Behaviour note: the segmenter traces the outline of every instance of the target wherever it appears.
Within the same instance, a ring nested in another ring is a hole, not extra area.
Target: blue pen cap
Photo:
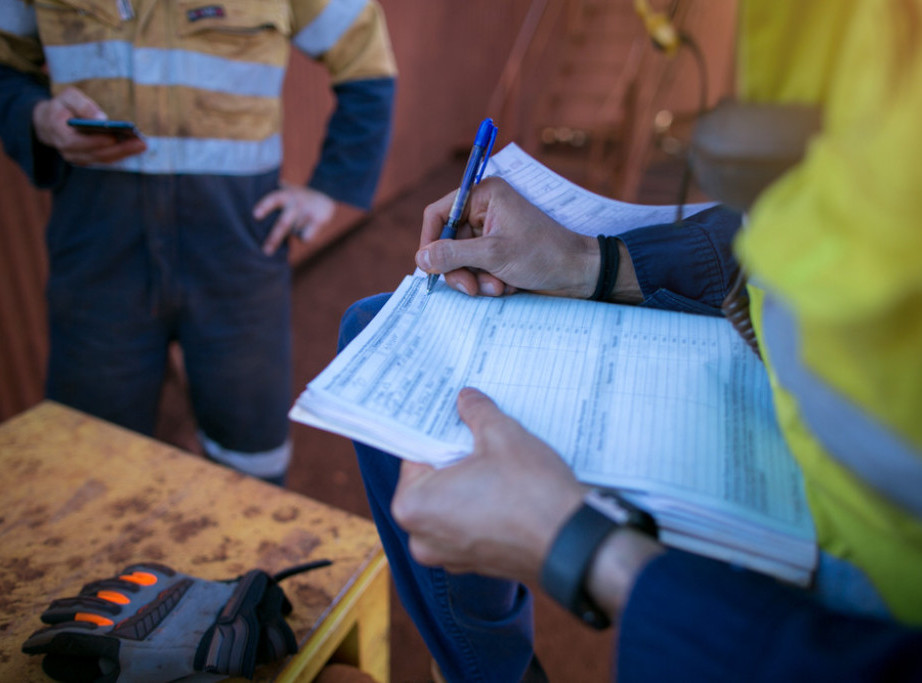
[[[474,141],[474,147],[481,147],[484,151],[479,169],[474,181],[475,183],[479,183],[485,169],[493,147],[497,135],[498,129],[491,118],[487,118],[481,123]]]
[[[479,127],[475,138],[474,145],[485,147],[489,146],[492,140],[495,139],[496,130],[496,126],[491,118],[484,119]]]

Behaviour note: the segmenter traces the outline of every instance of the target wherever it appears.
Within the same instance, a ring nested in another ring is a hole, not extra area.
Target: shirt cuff
[[[726,207],[715,206],[693,215],[680,222],[641,227],[618,235],[629,251],[644,300],[644,306],[719,315],[721,304],[730,288],[738,264],[732,250],[733,240],[741,224],[740,214]]]

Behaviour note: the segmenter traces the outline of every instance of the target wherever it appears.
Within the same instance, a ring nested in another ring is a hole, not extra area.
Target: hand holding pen
[[[457,193],[453,191],[424,208],[420,237],[420,246],[415,255],[416,267],[430,274],[443,274],[449,287],[470,296],[496,297],[526,291],[573,298],[590,298],[597,286],[601,257],[598,238],[569,230],[533,204],[502,178],[486,178],[472,189],[455,240],[437,239],[446,223]],[[622,255],[620,272],[633,275],[633,267],[628,256]]]
[[[459,189],[454,198],[447,220],[438,239],[454,239],[457,231],[458,225],[470,195],[472,187],[481,179],[494,144],[498,129],[489,117],[480,124],[461,182]],[[427,294],[431,292],[439,276],[438,274],[429,274],[427,282]]]

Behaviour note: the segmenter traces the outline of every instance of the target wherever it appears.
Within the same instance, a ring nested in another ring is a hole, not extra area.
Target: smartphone
[[[126,139],[132,137],[139,137],[140,133],[133,122],[121,120],[100,120],[76,118],[72,118],[67,121],[68,125],[85,134],[104,134],[113,135],[119,139]]]

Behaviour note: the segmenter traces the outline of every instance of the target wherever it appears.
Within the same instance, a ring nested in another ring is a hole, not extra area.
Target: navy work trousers
[[[50,271],[48,293],[51,346],[47,382],[48,397],[144,434],[153,433],[169,343],[176,339],[182,346],[195,416],[204,434],[225,448],[246,453],[275,449],[287,440],[292,387],[290,311],[290,273],[286,247],[267,258],[260,248],[276,216],[257,222],[251,212],[257,200],[278,186],[278,171],[252,176],[153,175],[74,168],[56,191],[47,235]]]

